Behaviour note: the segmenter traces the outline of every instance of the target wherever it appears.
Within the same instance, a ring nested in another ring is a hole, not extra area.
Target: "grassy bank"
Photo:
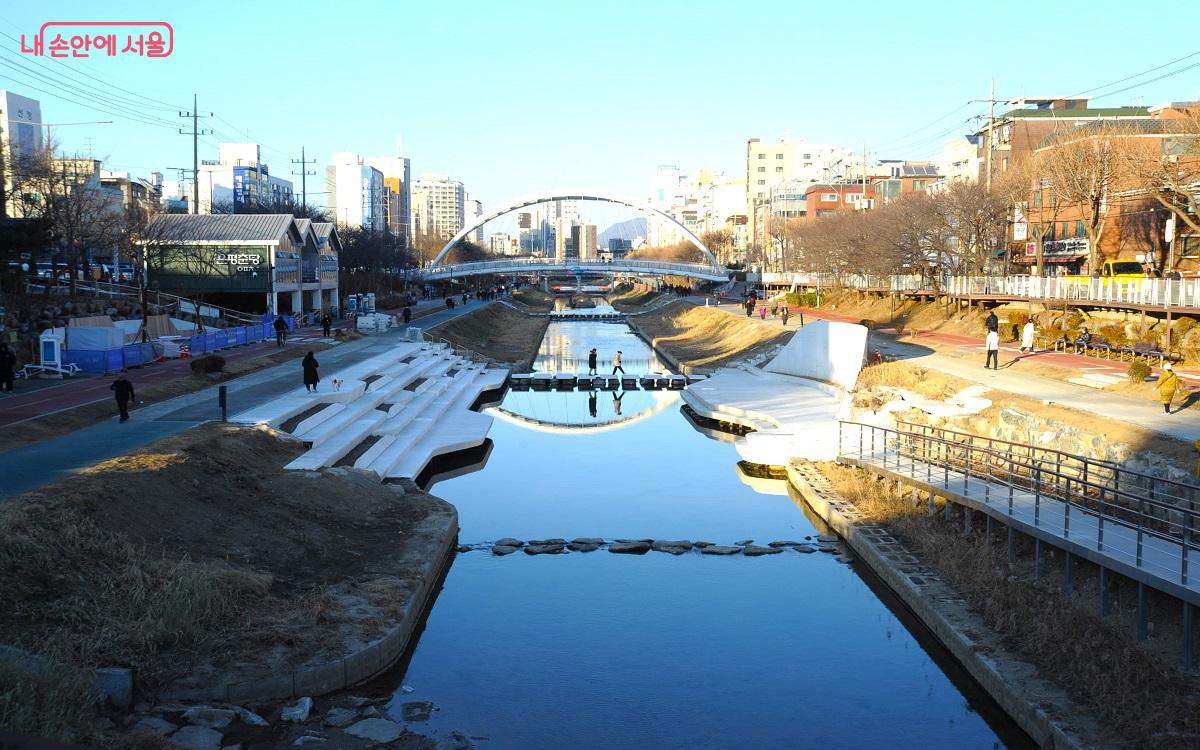
[[[1178,603],[1152,596],[1155,637],[1145,646],[1134,640],[1129,610],[1137,592],[1127,580],[1112,590],[1116,613],[1102,620],[1096,614],[1095,574],[1088,564],[1078,561],[1074,596],[1062,594],[1061,556],[1049,555],[1049,572],[1034,576],[1031,542],[1019,543],[1017,560],[1009,562],[1004,543],[987,544],[981,519],[971,534],[964,534],[961,515],[944,521],[942,511],[929,515],[924,501],[914,506],[911,497],[897,495],[890,484],[855,469],[826,463],[820,468],[841,496],[866,516],[865,522],[879,524],[903,542],[908,550],[949,584],[1003,641],[1005,647],[1037,665],[1043,676],[1056,682],[1100,721],[1116,746],[1190,749],[1200,745],[1200,686],[1194,676],[1182,673],[1174,666],[1178,653]]]
[[[282,441],[267,431],[211,423],[0,503],[0,641],[49,658],[58,679],[14,678],[24,671],[0,658],[0,730],[83,741],[93,738],[94,702],[87,689],[89,671],[100,666],[126,666],[136,671],[137,700],[152,700],[155,691],[190,675],[203,684],[217,684],[230,672],[264,674],[339,657],[383,631],[405,598],[412,562],[405,559],[408,532],[432,514],[454,512],[447,504],[411,488],[406,491],[359,472],[284,472],[281,467],[304,450],[299,443]],[[352,617],[345,605],[351,598],[359,607]]]
[[[623,312],[634,312],[663,295],[648,285],[637,284],[624,287],[616,291],[608,297],[610,303],[616,309]]]
[[[546,312],[553,308],[554,296],[535,287],[526,287],[513,293],[512,298],[514,301],[530,309],[530,311]]]
[[[36,442],[63,435],[114,417],[117,410],[109,397],[100,400],[25,421],[0,431],[0,452],[6,451]],[[168,382],[137,388],[140,408],[189,393],[276,365],[302,358],[309,351],[319,352],[331,348],[328,344],[312,343],[305,347],[294,347],[263,356],[226,363],[220,380],[214,380],[202,375],[186,374]],[[129,373],[128,377],[136,383],[137,373]]]
[[[684,366],[701,371],[708,371],[734,360],[754,355],[767,348],[786,341],[795,330],[794,326],[766,326],[711,308],[697,306],[680,300],[638,317],[637,323],[654,346],[664,350]]]
[[[498,363],[524,370],[530,367],[539,347],[549,322],[548,316],[525,314],[504,304],[495,303],[480,307],[476,310],[429,329],[431,334],[478,353]]]

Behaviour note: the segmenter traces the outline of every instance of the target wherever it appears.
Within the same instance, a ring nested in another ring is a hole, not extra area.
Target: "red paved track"
[[[1036,353],[1036,361],[1076,371],[1081,375],[1085,373],[1107,374],[1126,377],[1128,362],[1100,357],[1079,355],[1065,351],[1042,350]],[[983,335],[973,337],[956,334],[913,329],[905,331],[914,342],[926,341],[947,346],[974,346],[979,348],[979,357],[983,358]],[[791,320],[798,322],[800,313],[809,318],[858,323],[862,317],[842,315],[818,309],[791,307]],[[1189,378],[1200,381],[1200,369],[1176,367],[1177,372],[1185,379]],[[1019,346],[1014,343],[1002,344],[1002,349],[1019,355]],[[894,334],[898,332],[892,327],[881,326],[879,330]],[[734,307],[740,310],[741,306],[735,303]],[[758,318],[756,309],[754,317]]]
[[[29,419],[113,397],[109,387],[115,376],[99,376],[75,380],[66,379],[55,385],[43,386],[21,393],[22,385],[29,382],[21,379],[16,380],[15,394],[0,396],[0,427]],[[169,360],[162,363],[145,365],[129,371],[128,375],[136,390],[190,376],[190,363],[186,360]],[[280,351],[272,340],[224,350],[220,352],[227,362],[235,362],[265,356]],[[321,332],[319,326],[299,330],[288,337],[288,348],[319,338]],[[414,319],[443,309],[444,302],[438,300],[420,302],[414,308]],[[345,327],[349,323],[344,321],[334,325],[335,329]]]

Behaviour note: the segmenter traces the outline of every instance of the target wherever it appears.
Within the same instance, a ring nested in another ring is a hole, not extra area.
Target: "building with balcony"
[[[444,175],[423,174],[420,178],[413,181],[411,192],[411,210],[410,225],[415,235],[437,238],[450,238],[465,226],[467,205],[466,191],[462,183]]]

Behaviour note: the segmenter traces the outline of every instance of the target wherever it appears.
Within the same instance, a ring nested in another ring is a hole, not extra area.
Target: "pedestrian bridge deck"
[[[991,444],[972,446],[965,439],[921,435],[862,424],[841,422],[838,461],[917,487],[987,515],[1026,534],[1189,603],[1200,604],[1200,577],[1191,568],[1200,557],[1196,536],[1198,488],[1155,478],[1147,492],[1131,476],[1133,472],[1108,476],[1098,461],[1090,473],[1060,466],[1059,471]],[[1120,489],[1122,483],[1139,487],[1130,491]]]

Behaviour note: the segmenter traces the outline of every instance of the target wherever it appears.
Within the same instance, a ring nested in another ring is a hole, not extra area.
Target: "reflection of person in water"
[[[614,391],[613,400],[613,404],[615,415],[620,416],[622,412],[621,411],[621,400],[624,394],[621,392],[619,393]]]
[[[597,417],[597,395],[595,391],[590,391],[588,399],[588,406],[590,415],[593,419]]]

